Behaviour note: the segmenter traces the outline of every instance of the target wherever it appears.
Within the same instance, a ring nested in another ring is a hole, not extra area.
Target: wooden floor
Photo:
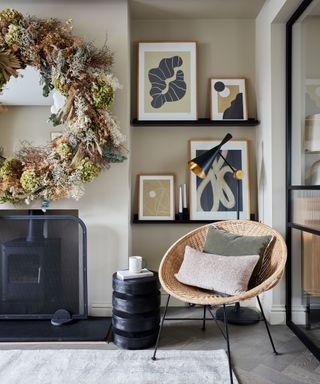
[[[270,326],[271,331],[276,348],[281,355],[276,357],[273,353],[264,324],[261,320],[257,325],[243,326],[229,325],[229,333],[233,367],[238,379],[241,384],[299,384],[303,383],[314,384],[320,384],[320,363],[305,347],[287,326]],[[165,325],[160,348],[171,349],[184,349],[201,350],[226,348],[225,340],[213,321],[207,322],[206,332],[201,330],[201,322],[189,321],[180,322],[168,321]],[[197,308],[183,310],[183,315],[197,316],[201,317],[202,310]],[[181,309],[169,310],[169,316],[179,314],[181,317]]]
[[[270,326],[277,350],[282,354],[278,356],[274,356],[263,322],[262,321],[255,325],[249,326],[240,326],[230,325],[230,339],[233,367],[240,384],[299,384],[303,383],[314,384],[320,384],[320,364],[287,326]],[[227,344],[213,321],[208,321],[206,331],[201,330],[201,321],[167,321],[165,325],[160,345],[160,349],[206,350],[213,349],[225,349]],[[14,344],[0,344],[0,349],[37,349],[41,348],[60,349],[64,348],[99,349],[114,349],[118,348],[112,343],[64,343]],[[188,309],[180,308],[178,309],[169,309],[169,316],[190,316],[200,317],[202,313],[202,308],[192,308]]]

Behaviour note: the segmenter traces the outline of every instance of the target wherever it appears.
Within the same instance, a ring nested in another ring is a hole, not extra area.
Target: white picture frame
[[[138,47],[138,120],[197,120],[198,116],[197,109],[197,42],[139,42]]]

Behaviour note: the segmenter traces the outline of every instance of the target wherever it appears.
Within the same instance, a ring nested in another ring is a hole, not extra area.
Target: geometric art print
[[[211,98],[210,96],[211,104],[211,120],[248,120],[247,111],[247,103],[246,96],[245,79],[233,79],[211,78],[210,80]]]

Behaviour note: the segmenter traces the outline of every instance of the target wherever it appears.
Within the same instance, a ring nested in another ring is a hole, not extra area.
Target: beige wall
[[[248,91],[249,117],[256,117],[255,72],[255,65],[254,61],[255,49],[255,39],[254,20],[248,20],[226,19],[222,20],[216,19],[208,20],[204,19],[198,20],[133,20],[131,24],[131,36],[133,55],[133,68],[132,75],[137,73],[136,66],[137,42],[142,41],[196,41],[198,44],[198,103],[199,117],[209,117],[209,78],[214,76],[221,77],[246,77]],[[132,111],[132,117],[136,117],[136,76],[132,76],[133,94]]]
[[[52,204],[51,208],[79,209],[79,215],[87,225],[88,231],[88,279],[89,309],[91,314],[102,315],[110,313],[112,294],[112,272],[120,268],[126,267],[129,248],[130,229],[129,222],[130,203],[129,160],[124,163],[112,165],[111,169],[105,172],[92,183],[87,185],[86,194],[79,202],[68,200],[61,201]],[[23,12],[42,17],[56,17],[62,19],[72,18],[74,23],[74,33],[83,37],[88,41],[93,41],[98,46],[103,46],[107,33],[110,47],[115,54],[114,72],[124,86],[123,90],[118,92],[114,107],[114,113],[120,120],[122,130],[128,137],[127,145],[130,146],[130,133],[128,129],[129,117],[129,98],[130,70],[128,15],[127,0],[110,0],[103,2],[71,2],[47,1],[40,4],[29,1],[19,2],[1,2],[1,8],[13,7]],[[16,107],[1,115],[0,124],[0,144],[5,147],[5,153],[9,155],[18,144],[19,140],[28,140],[37,143],[44,143],[49,140],[49,131],[53,129],[46,123],[49,112],[48,107]],[[11,208],[10,204],[3,204],[1,208]],[[39,203],[33,205],[38,208]]]
[[[255,74],[255,54],[254,50],[255,40],[254,20],[208,20],[132,20],[131,35],[133,55],[133,75],[136,71],[137,41],[198,41],[198,99],[199,117],[209,117],[209,77],[247,77],[249,116],[256,117]],[[189,140],[199,138],[222,138],[228,131],[237,139],[249,140],[250,164],[251,213],[256,213],[257,209],[256,198],[257,194],[256,183],[255,127],[180,127],[132,127],[132,198],[133,214],[138,212],[138,203],[137,173],[175,173],[177,186],[183,183],[188,183],[189,175],[186,165],[189,158]],[[197,226],[189,224],[185,225],[137,224],[132,226],[133,245],[133,253],[145,257],[149,267],[157,269],[164,253],[174,241]],[[132,116],[136,118],[136,78],[132,77]],[[176,197],[176,207],[178,201]]]

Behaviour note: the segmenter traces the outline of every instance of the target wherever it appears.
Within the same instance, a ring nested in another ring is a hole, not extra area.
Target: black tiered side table
[[[160,320],[160,284],[158,278],[158,274],[154,271],[154,276],[135,279],[122,280],[117,278],[117,274],[113,273],[113,296],[112,300],[113,310],[112,322],[113,330],[113,342],[119,347],[125,349],[141,349],[148,348],[154,345],[156,341],[158,333]]]

